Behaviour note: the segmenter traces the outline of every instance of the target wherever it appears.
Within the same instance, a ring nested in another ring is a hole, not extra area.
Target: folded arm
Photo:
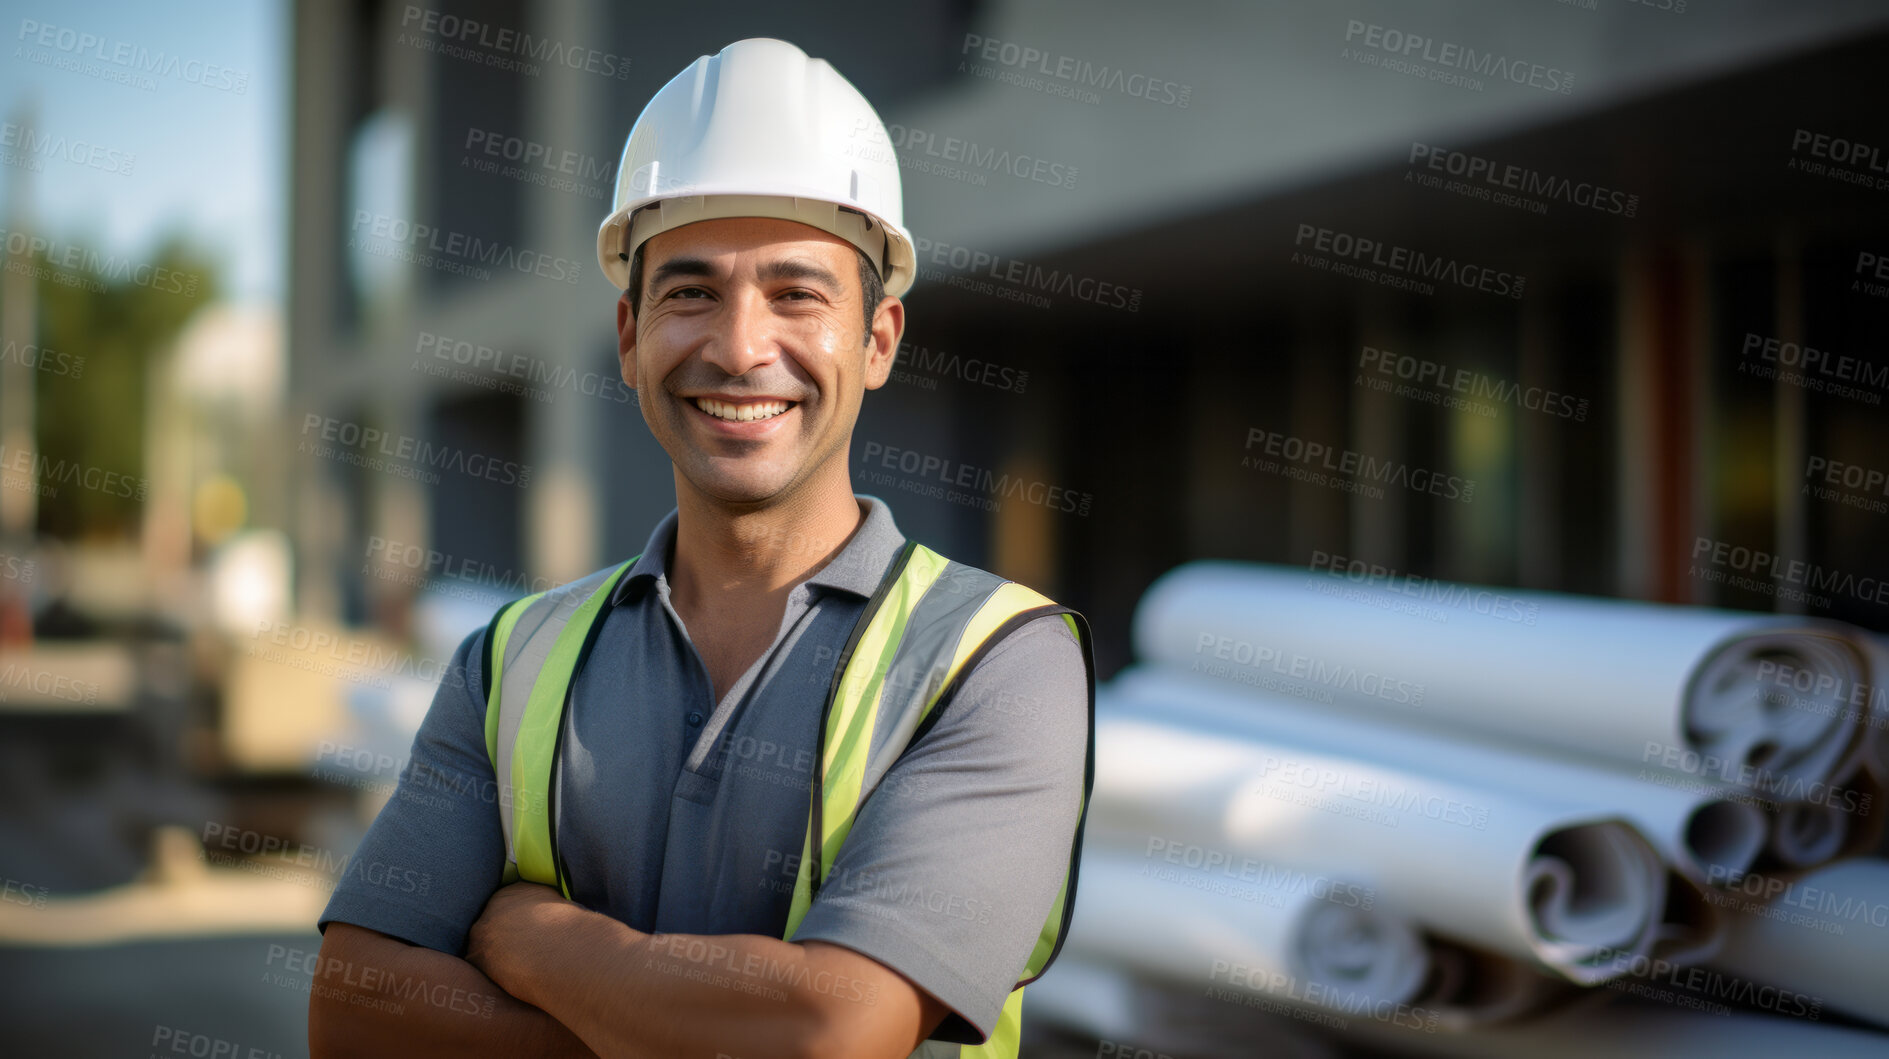
[[[459,1057],[527,1055],[595,1059],[595,1053],[547,1012],[510,996],[468,961],[348,923],[334,922],[325,932],[311,989],[309,1016],[309,1051],[314,1058],[348,1056]]]
[[[800,944],[760,935],[647,934],[565,900],[549,887],[520,882],[497,891],[469,936],[467,959],[504,990],[549,1014],[599,1055],[613,1057],[731,1056],[742,1059],[782,1056],[828,1059],[899,1059],[919,1047],[945,1015],[945,1006],[895,971],[843,946],[817,942]]]

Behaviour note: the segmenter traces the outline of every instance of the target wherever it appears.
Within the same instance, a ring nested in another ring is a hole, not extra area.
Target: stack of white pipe
[[[1110,974],[1353,1014],[1369,1009],[1381,1029],[1387,1009],[1456,1033],[1521,1020],[1609,980],[1657,966],[1711,965],[1760,980],[1822,966],[1831,1008],[1889,1025],[1889,1008],[1872,989],[1889,971],[1889,948],[1841,944],[1738,913],[1737,884],[1819,870],[1861,901],[1889,901],[1889,864],[1822,866],[1873,849],[1881,834],[1886,709],[1853,707],[1889,653],[1843,624],[1412,581],[1397,589],[1282,568],[1204,561],[1174,570],[1150,588],[1135,616],[1135,645],[1143,661],[1098,690],[1096,768],[1075,919],[1063,956],[1072,976]],[[1793,1029],[1764,1025],[1766,1039],[1788,1039]]]

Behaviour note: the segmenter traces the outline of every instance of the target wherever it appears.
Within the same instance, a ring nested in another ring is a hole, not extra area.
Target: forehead
[[[791,256],[812,256],[839,268],[854,256],[853,244],[831,233],[797,221],[764,217],[732,217],[695,222],[655,234],[645,244],[645,263],[652,268],[673,257],[715,258],[747,256],[758,262]]]

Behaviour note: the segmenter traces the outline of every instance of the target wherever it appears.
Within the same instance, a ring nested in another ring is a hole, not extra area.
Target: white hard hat
[[[733,42],[715,56],[702,56],[657,91],[635,122],[619,162],[613,210],[599,229],[598,251],[603,273],[620,289],[628,289],[631,255],[652,235],[692,222],[734,216],[776,217],[802,222],[850,241],[878,266],[888,295],[901,296],[915,281],[916,263],[912,240],[902,223],[902,191],[898,164],[884,126],[866,99],[824,60],[811,58],[793,44],[770,37]]]

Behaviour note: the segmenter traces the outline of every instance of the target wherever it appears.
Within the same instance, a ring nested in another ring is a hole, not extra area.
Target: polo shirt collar
[[[888,505],[875,496],[854,494],[866,509],[865,517],[838,555],[800,584],[854,593],[862,599],[869,598],[878,586],[886,570],[906,539],[896,526]],[[618,583],[610,599],[613,607],[638,598],[660,578],[666,581],[680,510],[673,508],[653,529],[639,557]]]

